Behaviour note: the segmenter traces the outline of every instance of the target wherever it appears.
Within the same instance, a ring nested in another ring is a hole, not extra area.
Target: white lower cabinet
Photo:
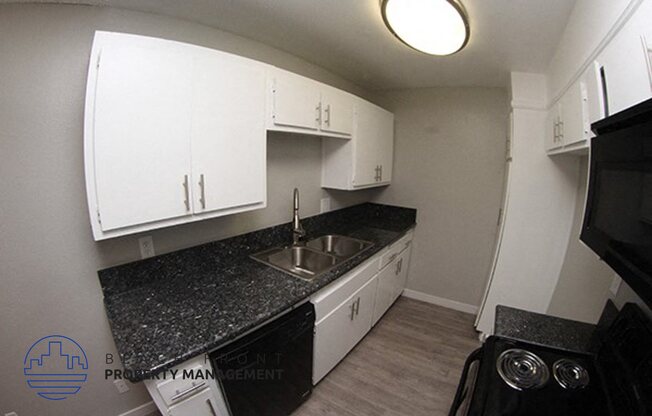
[[[406,285],[408,267],[411,249],[412,248],[408,247],[398,254],[393,254],[394,258],[381,271],[378,275],[378,283],[376,299],[371,326],[375,325],[401,294]]]
[[[361,288],[329,314],[315,325],[314,351],[313,366],[313,384],[317,383],[341,361],[346,355],[365,335],[370,329],[376,291],[377,277],[374,277]]]
[[[317,384],[326,375],[344,358],[378,321],[400,295],[405,287],[410,257],[410,247],[413,234],[411,230],[403,237],[349,273],[318,292],[310,300],[315,306],[316,316],[313,361],[313,384]]]

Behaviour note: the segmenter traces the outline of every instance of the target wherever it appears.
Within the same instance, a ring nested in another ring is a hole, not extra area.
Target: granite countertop
[[[546,315],[500,305],[497,305],[494,333],[496,335],[571,351],[584,352],[589,352],[593,349],[596,326],[591,324]]]
[[[105,308],[117,348],[128,379],[135,382],[217,348],[306,299],[314,293],[340,277],[398,239],[415,226],[416,210],[377,204],[367,203],[304,219],[302,223],[309,238],[331,233],[349,236],[373,242],[373,247],[310,282],[302,280],[252,260],[249,255],[265,249],[291,243],[291,227],[290,223],[103,270],[98,272],[104,295]]]

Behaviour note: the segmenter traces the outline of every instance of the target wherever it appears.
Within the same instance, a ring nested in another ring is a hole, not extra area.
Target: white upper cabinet
[[[561,137],[564,145],[566,146],[581,142],[585,142],[588,138],[589,129],[588,120],[588,99],[585,81],[579,80],[572,85],[561,100]]]
[[[652,91],[648,61],[649,57],[647,45],[651,39],[650,19],[652,19],[652,6],[645,1],[631,19],[610,42],[599,56],[597,60],[604,74],[609,114],[614,114],[652,97]]]
[[[350,190],[388,185],[391,181],[392,173],[394,137],[394,114],[361,99],[356,99],[354,107],[354,127],[352,140],[346,142],[324,138],[323,146],[322,187],[328,188]]]
[[[264,205],[266,198],[266,134],[264,121],[266,72],[263,66],[253,65],[248,61],[232,55],[209,50],[201,50],[195,60],[195,73],[193,87],[193,114],[191,134],[194,213],[199,214],[240,207]]]
[[[561,131],[561,108],[560,104],[554,104],[549,110],[547,115],[546,128],[546,140],[545,147],[547,151],[551,151],[562,147],[563,145],[562,137],[560,133]]]
[[[356,97],[345,92],[284,70],[274,68],[269,81],[270,97],[270,111],[267,129],[322,136],[328,136],[349,139],[353,130],[353,103]]]
[[[265,179],[265,88],[266,66],[243,58],[187,44],[139,36],[105,32],[96,32],[89,68],[85,116],[85,160],[88,201],[94,237],[99,240],[206,218],[264,207],[266,200]]]
[[[325,132],[347,135],[351,135],[353,130],[353,99],[349,94],[331,87],[322,87],[321,102],[321,130]]]
[[[293,131],[300,130],[317,132],[320,128],[321,110],[320,104],[321,96],[318,83],[307,78],[281,70],[274,70],[274,74],[271,80],[272,98],[271,113],[272,119],[270,129],[280,130],[289,129]]]
[[[191,164],[189,134],[191,122],[192,59],[179,44],[137,37],[98,36],[90,69],[94,80],[89,82],[90,104],[86,114],[87,128],[87,161],[93,164],[92,177],[87,177],[87,185],[94,186],[97,208],[91,211],[91,218],[101,218],[96,234],[159,220],[169,219],[191,215],[191,202],[188,189]]]

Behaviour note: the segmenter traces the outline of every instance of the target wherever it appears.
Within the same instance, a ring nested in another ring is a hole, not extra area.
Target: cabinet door
[[[124,36],[106,39],[100,53],[98,65],[93,112],[93,152],[96,193],[102,231],[110,230],[188,215],[192,210],[188,186],[190,178],[190,132],[192,77],[192,61],[186,53],[174,43],[148,38]]]
[[[563,139],[563,143],[565,146],[587,140],[589,131],[588,124],[588,98],[586,89],[586,85],[582,79],[572,85],[567,91],[562,98],[561,109],[562,113],[561,120],[561,132]]]
[[[587,123],[590,130],[590,125],[595,122],[604,118],[604,101],[599,64],[595,62],[591,64],[582,77],[582,81],[586,87],[586,91],[588,100],[587,105]],[[589,131],[589,137],[593,137],[593,133]]]
[[[327,132],[340,134],[350,136],[353,130],[353,97],[346,93],[329,87],[323,86],[321,96],[321,130]]]
[[[192,163],[194,194],[194,213],[201,213],[238,207],[243,207],[263,204],[266,199],[266,135],[264,122],[265,116],[265,68],[242,58],[210,50],[203,50],[196,56],[193,91],[192,148]]]
[[[392,304],[402,293],[406,286],[407,281],[410,258],[411,252],[411,247],[408,246],[398,257],[397,262],[395,273],[396,276],[395,283],[393,299]]]
[[[599,63],[603,68],[606,80],[609,115],[619,112],[651,97],[652,93],[648,63],[648,51],[646,44],[647,34],[650,34],[650,6],[644,4],[607,46],[597,59]]]
[[[356,105],[353,143],[354,147],[353,156],[353,187],[364,187],[376,185],[389,181],[391,177],[393,154],[393,115],[386,111],[370,103],[359,101]],[[381,170],[385,172],[381,180]]]
[[[379,109],[379,129],[377,139],[377,145],[380,167],[379,182],[383,184],[389,184],[392,178],[394,147],[394,115],[391,113],[381,109]]]
[[[365,335],[371,329],[371,321],[376,290],[377,278],[374,277],[331,313],[315,325],[313,368],[313,384],[316,384],[342,360],[346,355]]]
[[[397,283],[398,269],[397,264],[398,262],[397,257],[383,269],[381,271],[378,276],[378,283],[374,309],[372,320],[372,325],[375,325],[389,308],[392,304],[395,298]]]
[[[550,151],[558,148],[563,145],[560,134],[561,129],[560,124],[560,107],[557,103],[549,110],[546,123],[546,132],[545,136],[546,138],[545,147],[547,151]]]
[[[193,396],[180,403],[169,408],[167,413],[171,416],[229,416],[220,412],[215,399],[211,393],[211,389],[207,389]]]
[[[320,109],[320,95],[319,84],[309,79],[296,75],[277,70],[274,75],[273,90],[273,107],[272,111],[273,125],[283,127],[288,127],[316,131],[319,129],[321,116]]]

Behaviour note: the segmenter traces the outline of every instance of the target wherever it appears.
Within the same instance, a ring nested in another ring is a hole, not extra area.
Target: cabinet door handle
[[[184,175],[184,180],[183,184],[184,188],[185,199],[184,203],[187,211],[190,211],[189,189],[189,177],[188,175]]]
[[[178,400],[202,388],[206,385],[206,382],[201,382],[201,383],[194,385],[191,387],[181,392],[177,392],[170,400],[173,402]]]
[[[361,298],[359,297],[358,296],[356,303],[356,316],[359,315],[359,311]]]
[[[210,399],[206,399],[206,402],[208,406],[212,416],[218,416],[217,413],[214,408],[211,400]]]
[[[330,127],[331,115],[331,108],[330,104],[327,104],[325,109],[326,117],[325,124]]]
[[[379,180],[382,181],[383,171],[383,165],[380,165],[380,169]]]
[[[320,102],[316,107],[316,118],[315,120],[318,126],[321,125],[321,110],[322,106]]]
[[[202,209],[206,209],[205,189],[205,183],[204,174],[201,174],[199,183],[200,187],[200,202],[202,206]]]
[[[390,257],[389,263],[390,261],[390,263],[394,261],[398,255],[398,253],[393,253]]]
[[[564,136],[564,123],[565,122],[561,121],[559,123],[559,136],[560,142],[563,138]]]
[[[355,312],[355,308],[356,302],[353,302],[350,306],[350,311],[351,309],[350,316],[350,321],[352,321],[354,320]]]

